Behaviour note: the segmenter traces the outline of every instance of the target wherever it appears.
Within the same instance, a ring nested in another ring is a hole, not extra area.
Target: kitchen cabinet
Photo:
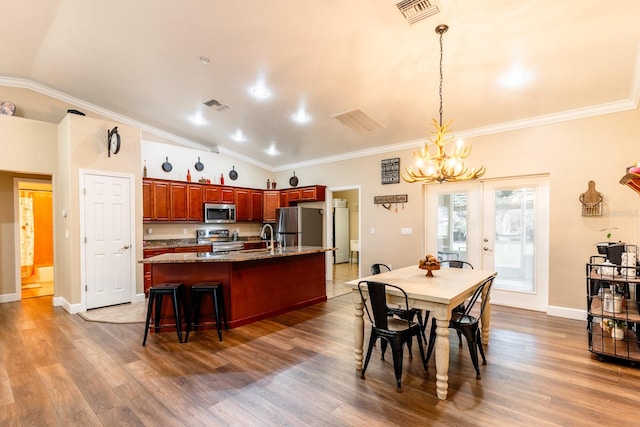
[[[187,185],[183,183],[173,182],[170,185],[171,204],[170,202],[170,221],[188,221],[188,196]]]
[[[280,191],[280,206],[278,207],[288,207],[290,206],[289,202],[288,191]]]
[[[198,245],[196,246],[170,247],[143,249],[143,258],[146,258],[167,253],[177,253],[200,252],[208,252],[212,251],[212,245]],[[148,295],[148,290],[152,283],[151,266],[150,264],[144,264],[144,289],[145,295]]]
[[[609,263],[605,264],[606,256],[592,256],[586,266],[587,296],[587,326],[589,351],[598,355],[600,361],[610,358],[629,361],[633,364],[640,361],[640,296],[638,286],[640,282],[639,269],[634,262],[632,267],[618,266]]]
[[[287,192],[287,197],[289,205],[294,204],[294,205],[300,202],[304,202],[325,201],[326,197],[326,186],[310,186],[308,187],[302,187],[294,189],[283,190]]]
[[[221,192],[220,187],[211,185],[205,185],[203,193],[203,203],[220,203],[221,199]]]
[[[196,184],[188,184],[187,187],[187,192],[188,212],[187,219],[190,221],[203,222],[203,186]]]
[[[152,221],[170,221],[170,213],[171,199],[169,182],[152,181],[151,186],[152,212]]]
[[[268,223],[274,223],[276,220],[276,209],[280,207],[281,199],[281,192],[276,190],[274,191],[264,191],[263,196],[263,222]]]
[[[203,218],[203,186],[195,183],[187,183],[171,181],[148,179],[143,179],[143,221],[148,222],[202,222]]]
[[[263,191],[259,190],[250,190],[249,196],[250,200],[250,210],[251,214],[249,219],[250,221],[259,222],[263,221]]]
[[[268,242],[259,240],[260,241],[250,241],[244,242],[243,249],[244,250],[248,250],[265,249]]]
[[[257,190],[242,188],[235,188],[236,221],[262,221],[262,199],[263,195],[261,190]]]
[[[220,187],[220,203],[228,204],[232,204],[235,203],[235,189],[231,187]]]
[[[151,221],[153,218],[153,201],[152,182],[143,179],[142,187],[143,207],[143,221]]]
[[[285,207],[294,206],[300,202],[325,201],[326,186],[312,186],[279,190],[269,190],[265,191],[258,189],[232,187],[228,186],[144,178],[142,183],[143,203],[143,222],[203,222],[203,203],[236,204],[236,221],[267,222],[275,222],[275,212],[278,207]]]

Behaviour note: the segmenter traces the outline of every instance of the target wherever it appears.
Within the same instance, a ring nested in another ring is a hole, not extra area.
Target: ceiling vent
[[[359,134],[366,134],[383,128],[383,126],[378,123],[363,112],[358,109],[332,116]]]
[[[430,16],[434,15],[439,12],[439,6],[435,0],[405,0],[396,4],[396,5],[403,15],[409,24],[413,24]]]
[[[218,100],[214,99],[210,99],[209,101],[204,102],[204,105],[217,109],[215,110],[220,112],[225,111],[230,108],[228,105],[220,103]]]

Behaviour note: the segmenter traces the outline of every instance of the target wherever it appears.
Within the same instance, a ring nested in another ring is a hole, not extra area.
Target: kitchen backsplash
[[[259,235],[262,224],[258,223],[209,224],[197,223],[198,224],[188,223],[173,224],[153,223],[144,223],[143,240],[189,239],[196,237],[196,230],[201,229],[228,229],[230,233],[236,230],[241,238],[255,236]]]

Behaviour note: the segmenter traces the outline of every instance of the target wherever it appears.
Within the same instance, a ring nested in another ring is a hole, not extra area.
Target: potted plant
[[[607,248],[613,244],[611,242],[612,230],[617,229],[617,227],[611,227],[609,228],[604,228],[599,231],[607,231],[607,240],[606,242],[602,242],[596,243],[597,249],[598,249],[598,253],[603,255],[607,255]]]
[[[604,320],[604,326],[606,331],[611,333],[611,336],[617,340],[622,340],[625,336],[625,330],[627,326],[625,320],[613,319],[609,318]]]

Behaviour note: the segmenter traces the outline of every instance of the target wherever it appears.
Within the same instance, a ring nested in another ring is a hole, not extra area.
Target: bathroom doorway
[[[54,291],[53,250],[53,222],[52,185],[51,181],[22,179],[17,182],[19,227],[21,299],[53,295]]]

